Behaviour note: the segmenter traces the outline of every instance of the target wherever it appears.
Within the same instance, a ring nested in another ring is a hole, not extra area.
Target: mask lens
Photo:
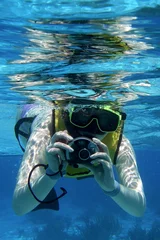
[[[101,110],[104,112],[101,112],[101,116],[98,117],[99,128],[103,131],[109,132],[116,131],[117,128],[119,124],[119,115],[116,114],[112,112],[104,110]]]
[[[81,109],[77,111],[77,110],[73,112],[70,121],[71,119],[71,122],[77,126],[81,127],[85,127],[87,125],[91,122],[93,117],[92,114],[92,109],[90,108],[84,108],[82,109]]]
[[[91,123],[93,119],[97,119],[99,121],[97,121],[99,129],[103,132],[109,132],[114,131],[117,129],[119,122],[119,115],[108,110],[103,109],[89,108],[84,108],[82,109],[73,111],[70,119],[71,123],[77,126],[82,128],[86,127]]]

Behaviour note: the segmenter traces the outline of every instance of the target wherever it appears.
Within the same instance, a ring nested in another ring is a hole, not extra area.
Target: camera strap
[[[40,199],[39,200],[33,191],[31,184],[31,178],[33,171],[37,168],[42,167],[46,170],[48,166],[49,165],[41,164],[36,164],[32,169],[29,174],[28,181],[28,187],[31,193],[36,200],[40,203],[33,211],[35,210],[42,209],[46,208],[55,210],[59,210],[59,205],[58,200],[63,197],[63,196],[67,194],[67,190],[62,187],[60,188],[62,191],[61,195],[58,198],[55,190],[54,187],[42,202]],[[55,109],[53,109],[52,112],[52,119],[50,129],[50,136],[52,137],[55,132]],[[61,164],[60,163],[58,172],[50,174],[47,173],[45,174],[52,178],[53,177],[58,174],[60,174],[61,177],[63,177],[63,175],[62,171],[63,165]]]

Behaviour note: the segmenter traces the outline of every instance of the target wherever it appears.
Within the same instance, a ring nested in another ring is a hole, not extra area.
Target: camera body
[[[80,137],[73,139],[73,141],[69,144],[74,150],[74,152],[72,152],[66,151],[66,158],[69,164],[75,166],[76,166],[76,164],[90,163],[93,160],[89,157],[93,154],[99,151],[99,149],[97,145],[90,139],[86,137]]]

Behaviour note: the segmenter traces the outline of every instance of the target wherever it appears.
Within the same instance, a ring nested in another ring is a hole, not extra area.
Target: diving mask
[[[72,108],[69,112],[69,119],[70,121],[73,125],[82,129],[86,128],[95,120],[100,131],[104,133],[107,132],[111,132],[116,131],[120,124],[121,124],[121,120],[125,120],[127,114],[116,111],[115,111],[110,108],[110,106],[106,106],[100,107],[86,107],[82,108],[76,107]]]

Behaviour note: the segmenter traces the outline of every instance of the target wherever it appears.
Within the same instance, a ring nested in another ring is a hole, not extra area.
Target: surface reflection
[[[34,21],[30,19],[30,26],[26,26],[26,33],[29,43],[24,49],[21,59],[12,62],[12,64],[17,64],[21,67],[18,73],[9,77],[12,85],[12,90],[19,92],[29,98],[40,97],[47,100],[62,99],[68,97],[79,95],[90,97],[101,93],[101,99],[106,98],[113,101],[119,99],[120,104],[139,98],[139,91],[134,91],[133,86],[137,86],[137,79],[130,82],[129,78],[133,75],[132,69],[129,69],[130,65],[133,64],[133,69],[136,69],[138,62],[134,60],[134,56],[142,51],[153,47],[148,44],[139,40],[141,36],[138,33],[135,27],[132,27],[132,21],[137,19],[134,17],[124,17],[113,20],[100,19],[90,20],[75,20],[71,21],[63,20],[54,20],[50,19]],[[149,83],[144,82],[142,85],[148,87]],[[127,58],[131,63],[126,64]],[[129,79],[128,83],[123,83],[127,79]]]

